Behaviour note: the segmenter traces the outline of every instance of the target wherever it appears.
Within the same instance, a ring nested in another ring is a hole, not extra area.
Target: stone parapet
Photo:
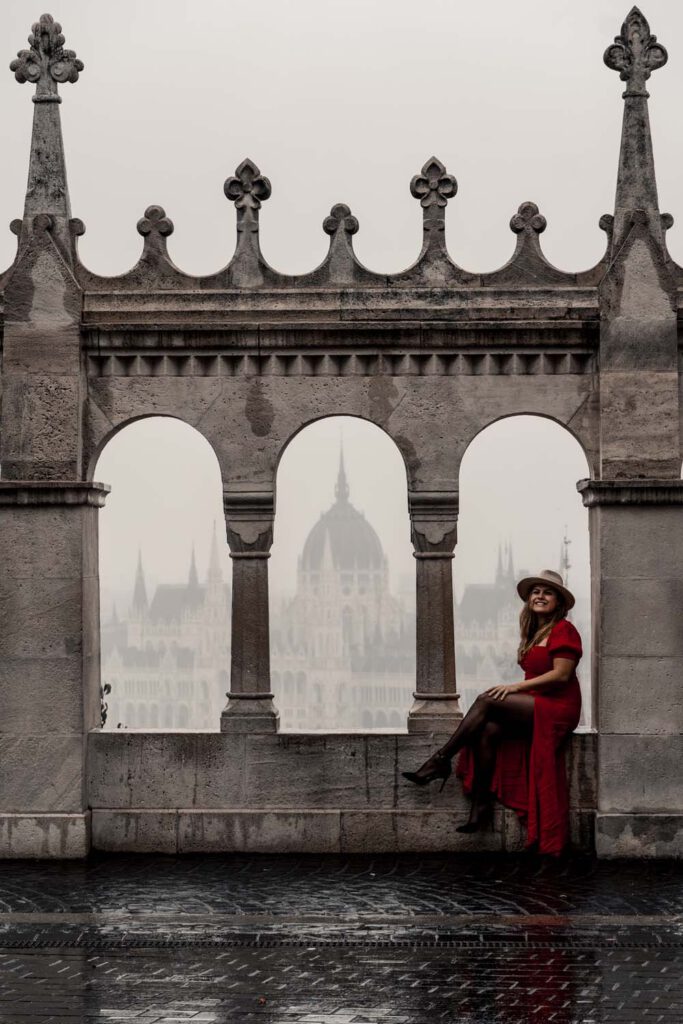
[[[523,836],[515,816],[497,811],[493,830],[473,836],[460,835],[454,828],[465,821],[470,807],[454,774],[441,794],[436,785],[419,789],[402,779],[400,771],[417,766],[433,748],[432,738],[418,734],[312,734],[244,735],[94,731],[89,736],[88,765],[88,800],[93,813],[93,847],[111,850],[183,852],[217,851],[380,852],[455,850],[517,850],[523,845]],[[592,847],[592,818],[595,806],[595,734],[586,733],[573,736],[568,755],[572,833],[577,846]]]

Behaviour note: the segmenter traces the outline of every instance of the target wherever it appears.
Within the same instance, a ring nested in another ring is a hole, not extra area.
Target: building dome
[[[349,501],[349,490],[342,453],[340,460],[339,472],[335,492],[336,500],[329,510],[323,514],[310,532],[304,545],[301,560],[301,568],[305,571],[320,571],[328,550],[334,569],[347,571],[360,570],[372,571],[383,568],[385,561],[383,549],[377,533],[364,517]]]

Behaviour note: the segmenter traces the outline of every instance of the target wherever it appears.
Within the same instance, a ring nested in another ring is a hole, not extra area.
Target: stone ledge
[[[314,853],[318,854],[361,853],[516,852],[524,847],[524,835],[515,815],[497,806],[493,828],[474,835],[460,835],[455,828],[466,820],[467,812],[450,810],[397,811],[374,808],[361,811],[354,809],[324,810],[309,808],[264,808],[259,810],[198,808],[173,810],[155,809],[93,809],[92,814],[92,844],[94,849],[111,852],[184,853]],[[592,850],[593,811],[571,811],[572,844],[583,851]]]
[[[597,812],[595,820],[595,832],[596,852],[598,857],[607,859],[622,858],[683,858],[683,814],[649,814],[603,813]]]
[[[586,479],[578,481],[577,490],[581,493],[584,506],[588,508],[607,505],[683,505],[683,480],[669,479],[644,479],[614,480],[598,480]]]
[[[0,506],[51,506],[58,505],[103,507],[110,490],[110,486],[100,483],[69,481],[0,481]]]
[[[44,814],[12,814],[0,813],[0,859],[79,859],[87,856],[90,848],[90,811],[82,813]]]

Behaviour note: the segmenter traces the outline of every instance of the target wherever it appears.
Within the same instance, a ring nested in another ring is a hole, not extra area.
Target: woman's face
[[[528,602],[530,610],[540,617],[548,617],[554,614],[558,606],[558,596],[556,591],[552,587],[543,585],[538,585],[533,587],[529,595]]]

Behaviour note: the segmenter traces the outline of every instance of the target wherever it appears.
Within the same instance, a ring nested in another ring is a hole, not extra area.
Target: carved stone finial
[[[16,80],[21,83],[30,82],[36,84],[36,92],[33,98],[33,102],[61,102],[58,92],[58,83],[76,82],[85,64],[77,58],[75,52],[64,48],[64,38],[61,27],[49,14],[44,14],[32,27],[32,32],[28,39],[31,49],[19,51],[16,59],[11,62],[10,69],[14,72]]]
[[[144,237],[155,234],[165,237],[171,235],[175,229],[172,220],[166,217],[165,210],[160,206],[153,205],[148,207],[145,211],[144,217],[137,222],[137,232]]]
[[[440,208],[445,208],[448,200],[457,194],[457,182],[454,176],[447,173],[444,165],[437,158],[433,157],[423,166],[421,173],[413,177],[410,186],[411,194],[416,198],[420,199],[421,205],[425,210],[435,207]]]
[[[525,202],[518,207],[518,212],[511,218],[510,227],[514,233],[519,234],[523,232],[540,234],[546,229],[547,223],[546,218],[540,213],[536,204],[532,202]]]
[[[447,173],[444,165],[437,158],[433,157],[424,164],[420,174],[413,177],[410,184],[411,194],[420,201],[423,211],[423,230],[424,234],[423,253],[426,249],[435,247],[445,252],[444,230],[445,226],[445,208],[449,199],[457,194],[457,182],[454,176]]]
[[[649,24],[639,9],[634,6],[627,16],[622,26],[620,35],[616,37],[614,43],[605,50],[604,62],[610,68],[619,72],[621,80],[628,82],[623,96],[649,96],[644,85],[652,72],[665,65],[668,59],[667,50],[657,42],[656,36],[650,33]]]
[[[333,236],[341,229],[351,236],[359,231],[359,224],[357,218],[351,214],[350,208],[345,204],[336,204],[331,208],[330,215],[326,217],[323,223],[323,230],[329,235]]]
[[[167,237],[173,233],[174,227],[172,220],[167,217],[163,206],[153,205],[146,208],[144,216],[137,223],[137,232],[144,237],[144,244],[142,260],[148,262],[167,258]]]
[[[270,197],[272,189],[268,178],[262,175],[257,165],[247,158],[237,168],[234,176],[229,177],[224,184],[224,191],[227,198],[234,202],[238,213],[238,230],[244,230],[244,222],[257,225],[258,219],[258,211],[261,207],[261,203]],[[258,230],[255,226],[250,230]]]

